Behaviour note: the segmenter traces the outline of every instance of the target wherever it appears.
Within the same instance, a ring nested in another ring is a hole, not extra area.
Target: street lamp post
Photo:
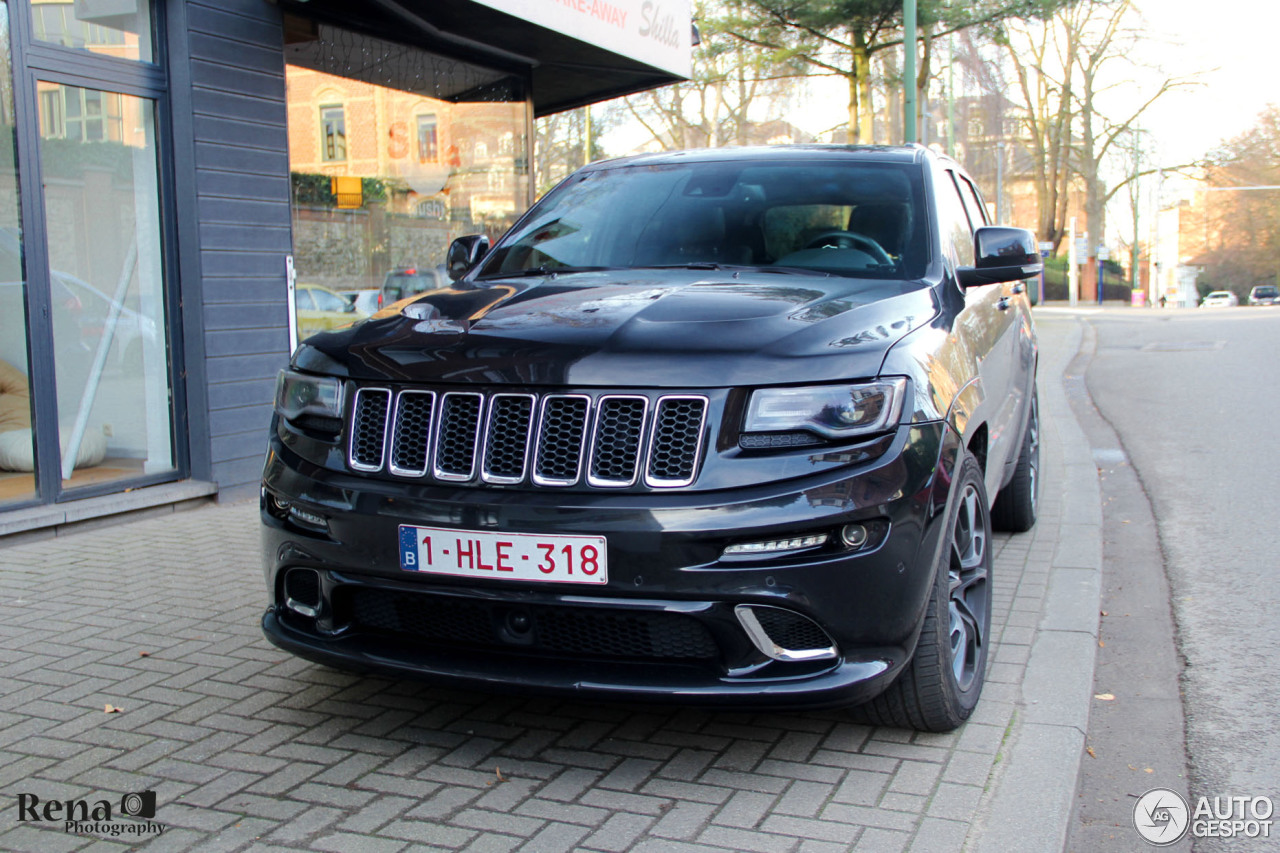
[[[916,55],[917,7],[916,0],[903,0],[904,68],[904,134],[906,143],[913,143],[917,141],[917,80]]]

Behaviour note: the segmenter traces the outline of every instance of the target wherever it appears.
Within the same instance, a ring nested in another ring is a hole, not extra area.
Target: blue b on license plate
[[[607,550],[605,537],[528,534],[438,528],[401,525],[399,531],[401,568],[407,571],[463,577],[543,582],[581,583],[598,585],[607,583]]]

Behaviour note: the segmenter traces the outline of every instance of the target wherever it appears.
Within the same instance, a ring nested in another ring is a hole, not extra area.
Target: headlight
[[[341,418],[342,406],[342,384],[338,379],[331,377],[322,377],[303,374],[286,369],[281,371],[278,378],[275,402],[276,411],[287,420],[295,420],[302,416],[307,415],[329,418]]]
[[[748,407],[744,430],[749,433],[809,430],[830,438],[837,439],[883,431],[895,425],[900,418],[906,387],[906,378],[893,378],[864,384],[761,389],[753,392]]]

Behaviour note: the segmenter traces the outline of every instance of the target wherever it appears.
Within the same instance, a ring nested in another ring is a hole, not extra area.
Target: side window
[[[419,161],[424,163],[437,161],[438,155],[437,121],[435,114],[417,115],[418,155]]]
[[[324,291],[317,290],[312,291],[318,310],[332,312],[341,312],[345,310],[346,304],[342,298],[334,294]]]
[[[957,174],[957,182],[960,188],[962,198],[970,217],[971,222],[975,230],[984,225],[992,224],[987,214],[987,208],[976,189],[969,180]]]
[[[939,209],[939,218],[944,249],[951,243],[958,266],[973,266],[975,257],[973,232],[960,193],[955,183],[953,173],[947,171],[942,173],[943,179],[939,181],[936,192]]]
[[[345,122],[345,112],[343,106],[334,104],[320,106],[321,146],[322,160],[326,162],[343,161],[347,159]]]

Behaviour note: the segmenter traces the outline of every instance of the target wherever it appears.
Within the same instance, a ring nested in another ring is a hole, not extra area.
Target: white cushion
[[[20,429],[0,433],[0,469],[15,471],[34,471],[34,462],[31,429]],[[75,467],[78,468],[96,466],[106,457],[106,439],[100,432],[89,430],[83,435],[78,452]],[[61,449],[65,453],[71,429],[63,429],[61,436]]]

